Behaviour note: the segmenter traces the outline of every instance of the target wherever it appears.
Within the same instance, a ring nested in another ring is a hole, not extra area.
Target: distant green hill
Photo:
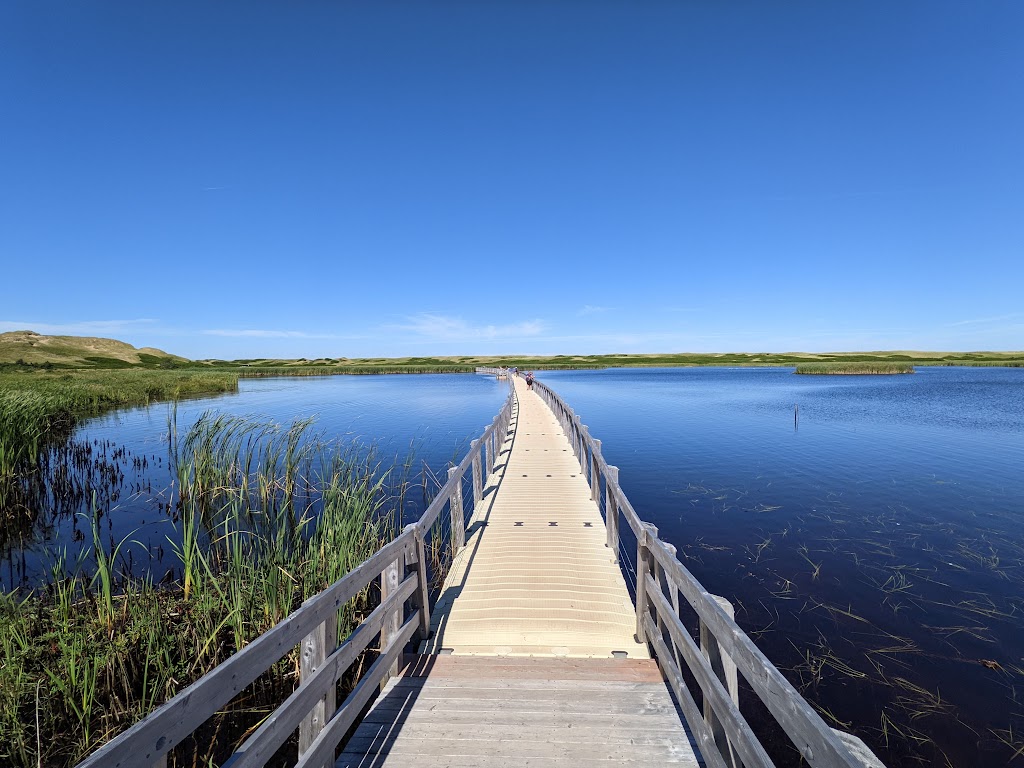
[[[147,347],[139,349],[122,341],[92,337],[64,336],[46,336],[27,330],[0,333],[0,365],[23,364],[32,366],[83,368],[169,367],[189,361],[185,358],[170,354],[158,349]]]

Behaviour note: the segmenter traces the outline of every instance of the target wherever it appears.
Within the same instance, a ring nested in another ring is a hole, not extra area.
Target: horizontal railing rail
[[[294,648],[299,650],[300,682],[293,693],[238,747],[224,766],[234,768],[261,766],[299,729],[299,768],[317,768],[333,765],[336,748],[371,698],[397,672],[402,651],[417,635],[422,639],[429,637],[430,611],[425,542],[444,510],[449,509],[451,545],[456,550],[465,544],[467,508],[473,511],[482,501],[486,477],[494,472],[516,408],[515,389],[510,383],[508,397],[490,425],[473,441],[465,457],[448,471],[448,479],[418,521],[405,526],[401,534],[332,585],[306,601],[286,618],[82,761],[77,768],[149,768],[166,766],[168,753]],[[349,601],[379,579],[382,602],[360,622],[342,643],[337,643],[339,610]],[[378,655],[339,707],[334,700],[337,683],[375,638],[379,638]],[[462,488],[467,472],[471,473],[472,504],[463,503]]]
[[[608,464],[601,452],[601,441],[593,438],[576,413],[548,385],[536,380],[533,386],[560,422],[591,488],[593,501],[600,503],[603,482],[607,545],[612,562],[619,562],[621,516],[637,539],[636,580],[637,641],[649,643],[709,766],[713,768],[767,768],[775,766],[738,707],[738,674],[742,675],[811,768],[876,768],[883,765],[858,737],[830,728],[734,621],[729,601],[710,594],[677,559],[675,547],[659,539],[657,528],[641,520],[619,484],[618,468]],[[699,639],[695,639],[680,616],[680,595],[698,617]],[[684,670],[695,680],[703,701],[701,709],[685,681]]]

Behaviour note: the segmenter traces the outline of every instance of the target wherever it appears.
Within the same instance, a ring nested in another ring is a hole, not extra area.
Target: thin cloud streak
[[[596,314],[605,313],[609,311],[610,307],[601,306],[585,305],[577,311],[577,316],[584,316]]]
[[[356,339],[365,337],[330,333],[311,333],[303,331],[289,330],[259,329],[207,329],[199,332],[208,336],[239,338],[271,338],[294,339]]]
[[[30,330],[46,335],[66,335],[107,336],[112,334],[137,332],[143,330],[149,331],[160,321],[150,318],[119,320],[93,320],[75,321],[67,323],[47,323],[41,322],[0,320],[0,332],[4,332],[20,330]]]
[[[979,325],[999,323],[1009,320],[1013,320],[1022,317],[1021,313],[1011,313],[998,316],[964,320],[951,323],[946,327],[958,327],[972,325]]]
[[[544,323],[540,320],[531,320],[518,323],[501,325],[472,325],[461,318],[432,313],[422,313],[408,318],[406,323],[389,326],[388,329],[414,333],[431,341],[457,341],[515,339],[525,337],[536,337],[544,331]]]

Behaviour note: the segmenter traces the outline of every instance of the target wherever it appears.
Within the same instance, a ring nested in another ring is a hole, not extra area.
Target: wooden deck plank
[[[514,380],[519,401],[505,461],[485,483],[491,492],[469,523],[467,544],[458,554],[432,614],[433,637],[423,650],[464,654],[604,657],[623,652],[634,658],[649,658],[646,646],[635,641],[635,610],[620,572],[605,544],[607,536],[601,514],[565,435],[548,406],[519,379]]]
[[[644,765],[703,765],[655,661],[635,638],[635,610],[621,573],[605,544],[607,535],[600,512],[568,441],[547,405],[517,378],[518,401],[508,439],[493,473],[484,482],[484,495],[466,529],[466,544],[457,554],[431,617],[432,637],[376,701],[346,745],[337,765],[346,768],[509,768]]]
[[[347,744],[337,766],[376,766],[390,768],[425,765],[474,766],[566,766],[571,759],[575,765],[701,765],[655,661],[623,659],[515,659],[473,656],[420,656],[405,668],[401,676],[391,681]]]

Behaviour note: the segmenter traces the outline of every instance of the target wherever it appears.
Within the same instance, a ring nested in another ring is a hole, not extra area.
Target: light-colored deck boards
[[[519,405],[497,472],[487,479],[488,496],[470,522],[466,547],[459,552],[432,616],[432,640],[423,650],[467,654],[588,657],[607,658],[625,651],[630,658],[648,658],[646,646],[635,642],[635,610],[620,572],[605,544],[606,532],[600,512],[567,439],[551,411],[536,393],[528,391],[522,379],[515,379]]]
[[[620,572],[606,546],[605,524],[567,439],[547,405],[516,378],[519,405],[494,473],[486,480],[484,500],[468,525],[466,545],[456,556],[431,617],[432,636],[401,676],[392,680],[347,743],[337,765],[342,768],[578,768],[582,766],[657,765],[697,766],[702,764],[655,661],[635,638],[635,610]]]

